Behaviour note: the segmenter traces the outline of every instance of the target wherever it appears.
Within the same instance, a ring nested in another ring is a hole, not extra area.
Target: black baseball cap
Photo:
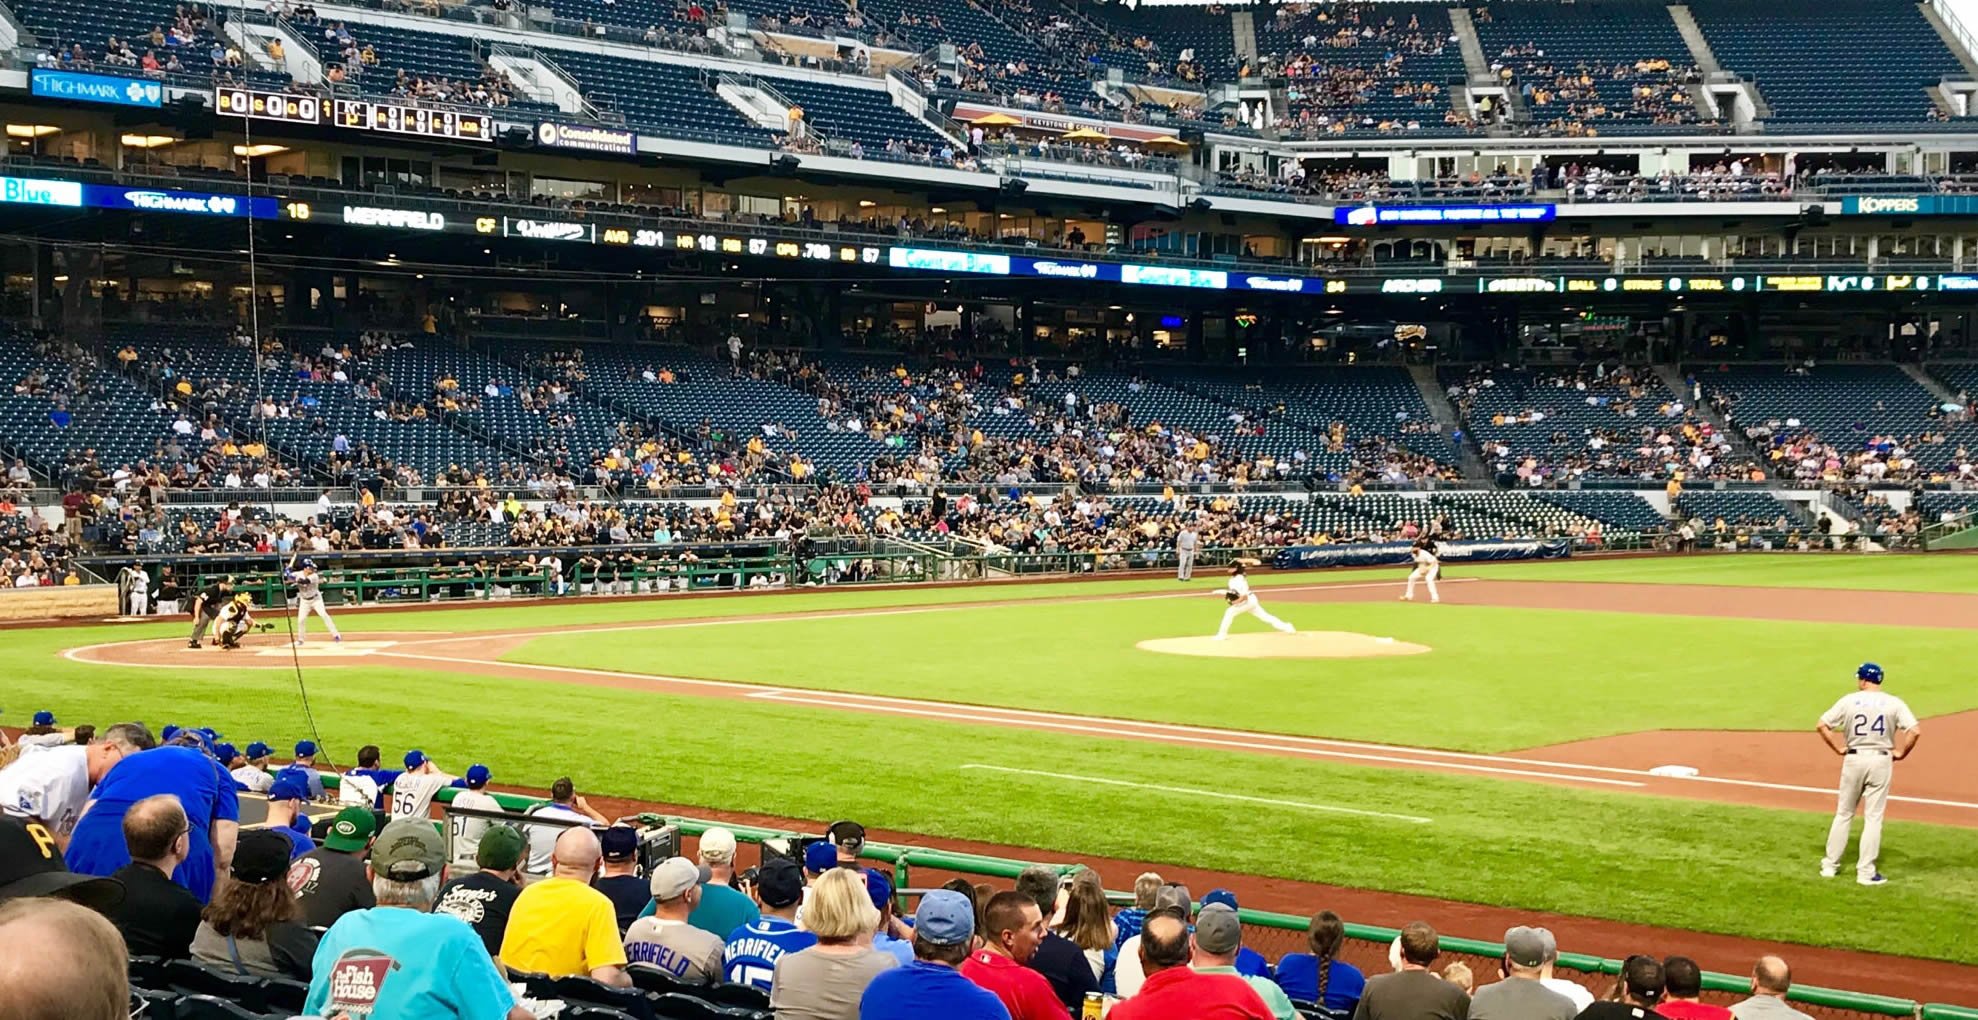
[[[22,898],[57,897],[100,911],[121,903],[125,894],[124,886],[116,879],[71,873],[67,868],[52,832],[37,823],[30,824],[11,817],[0,816],[0,901]]]
[[[619,862],[631,859],[636,854],[639,843],[639,833],[629,826],[613,826],[604,830],[600,835],[600,846],[603,859],[608,861]]]
[[[801,900],[805,883],[802,868],[788,858],[772,858],[761,865],[755,882],[757,894],[764,904],[773,908],[786,907]]]

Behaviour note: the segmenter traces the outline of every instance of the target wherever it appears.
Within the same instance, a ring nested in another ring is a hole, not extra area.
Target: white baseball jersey
[[[1415,564],[1423,566],[1435,565],[1438,561],[1436,554],[1431,550],[1423,548],[1414,549],[1412,554]]]
[[[72,831],[90,793],[86,746],[70,746],[25,751],[18,760],[0,771],[0,813],[19,818],[36,818],[45,823],[58,837]]]
[[[391,819],[396,820],[404,818],[425,819],[430,816],[430,808],[437,792],[452,782],[454,778],[441,773],[408,773],[399,776],[394,782],[388,805]]]
[[[1855,691],[1841,698],[1819,721],[1842,734],[1848,749],[1892,751],[1896,730],[1919,730],[1918,721],[1906,704],[1901,699],[1877,689]]]
[[[1251,595],[1251,589],[1246,575],[1239,574],[1230,576],[1226,590],[1235,594],[1241,599]]]
[[[451,821],[453,836],[453,858],[457,861],[472,861],[476,859],[480,839],[490,825],[496,824],[490,819],[460,815],[453,815]],[[502,807],[493,796],[483,791],[467,789],[457,793],[451,803],[453,807],[490,811],[502,811]]]
[[[266,794],[272,787],[275,778],[264,769],[248,765],[232,770],[231,774],[235,781],[247,791]]]

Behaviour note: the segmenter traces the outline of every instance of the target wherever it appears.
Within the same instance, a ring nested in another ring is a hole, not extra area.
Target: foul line
[[[960,770],[981,770],[1110,786],[1195,796],[1262,805],[1394,820],[1415,824],[1431,824],[1431,818],[1305,802],[1265,798],[1214,791],[1136,782],[976,763],[959,765]]]

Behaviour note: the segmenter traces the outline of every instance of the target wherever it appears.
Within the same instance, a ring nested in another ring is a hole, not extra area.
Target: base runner
[[[1246,560],[1237,560],[1230,568],[1230,580],[1221,593],[1228,604],[1214,640],[1226,640],[1230,625],[1236,617],[1246,612],[1277,630],[1284,633],[1296,632],[1294,627],[1264,610],[1255,594],[1251,590],[1247,577]]]
[[[341,642],[340,634],[327,610],[322,592],[322,578],[312,559],[302,559],[300,571],[288,575],[286,579],[295,585],[297,592],[297,611],[295,631],[295,643],[299,645],[306,642],[306,620],[312,612],[321,618],[334,641]]]
[[[1820,720],[1817,730],[1830,749],[1843,758],[1837,809],[1831,824],[1821,868],[1822,877],[1835,877],[1848,843],[1852,819],[1858,809],[1865,816],[1857,863],[1857,882],[1864,886],[1880,886],[1887,881],[1877,870],[1882,824],[1894,763],[1908,757],[1919,737],[1918,721],[1905,702],[1881,689],[1885,671],[1872,661],[1857,669],[1857,691],[1840,699]]]

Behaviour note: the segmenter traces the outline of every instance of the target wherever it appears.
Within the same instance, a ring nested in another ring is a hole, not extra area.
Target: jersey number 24
[[[1867,735],[1871,732],[1877,735],[1886,735],[1885,717],[1881,715],[1870,717],[1864,714],[1855,714],[1852,735],[1859,737]]]

